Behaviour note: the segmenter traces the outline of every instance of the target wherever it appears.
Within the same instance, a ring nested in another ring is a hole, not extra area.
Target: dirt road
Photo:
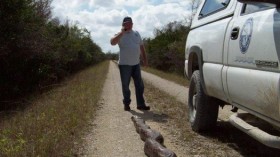
[[[122,99],[121,86],[119,72],[117,66],[114,62],[111,62],[109,68],[109,72],[106,79],[100,103],[100,107],[98,111],[96,117],[92,123],[93,129],[85,138],[87,142],[84,149],[83,156],[98,157],[145,157],[144,148],[144,142],[140,138],[139,134],[136,133],[135,129],[131,120],[131,116],[135,115],[143,118],[148,121],[154,118],[154,113],[151,111],[145,112],[137,110],[136,107],[133,84],[130,86],[132,94],[131,98],[132,100],[131,106],[132,112],[125,112],[123,108]],[[165,146],[174,151],[179,157],[184,156],[184,151],[179,149],[172,141],[165,137]],[[161,128],[155,122],[151,121],[146,123],[150,126],[157,131]],[[146,72],[143,76],[144,79],[154,76],[146,76]],[[171,86],[174,83],[168,82]],[[185,90],[184,87],[180,90]],[[180,93],[184,91],[178,92]]]
[[[165,146],[175,152],[178,157],[193,156],[200,156],[202,155],[190,155],[191,150],[196,150],[195,154],[199,154],[201,149],[202,153],[204,149],[213,149],[213,154],[203,155],[202,156],[245,156],[241,153],[247,154],[247,148],[241,149],[238,147],[239,143],[235,141],[244,140],[243,134],[238,132],[236,128],[230,127],[226,124],[221,123],[218,132],[213,133],[217,140],[222,141],[217,144],[213,143],[213,139],[195,134],[197,140],[187,144],[180,144],[180,140],[175,137],[165,128],[168,127],[153,120],[156,116],[153,112],[153,108],[151,111],[143,112],[136,109],[133,84],[130,88],[132,93],[131,100],[132,98],[131,112],[125,112],[123,108],[121,88],[121,83],[118,68],[114,62],[110,62],[109,72],[106,79],[105,84],[100,102],[100,106],[92,123],[92,131],[85,137],[86,141],[85,147],[81,156],[100,157],[145,157],[144,149],[144,143],[136,132],[130,117],[136,115],[141,117],[146,120],[147,124],[152,128],[161,132],[165,139]],[[187,102],[187,88],[155,76],[146,72],[142,72],[142,76],[145,81],[173,96],[175,96],[178,101],[185,103]],[[219,112],[219,121],[226,121],[231,113],[229,110],[224,110]],[[255,149],[255,147],[263,147],[259,144],[253,144],[250,149]],[[238,134],[228,134],[232,130]],[[252,140],[249,138],[245,136],[245,140]],[[242,148],[244,144],[240,144]],[[234,149],[240,149],[239,151]]]
[[[106,79],[104,87],[100,104],[100,109],[98,110],[92,125],[94,126],[92,132],[88,135],[87,140],[87,151],[85,156],[98,157],[144,157],[145,155],[143,149],[145,144],[140,140],[139,136],[136,132],[132,122],[130,118],[134,114],[131,112],[125,112],[123,108],[120,78],[118,69],[115,63],[111,62],[109,68],[109,72]],[[142,112],[136,109],[135,98],[132,94],[131,100],[132,99],[131,109],[140,114]]]

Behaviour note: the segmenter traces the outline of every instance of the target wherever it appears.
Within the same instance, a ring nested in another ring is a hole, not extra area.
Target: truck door
[[[226,77],[228,93],[231,102],[240,108],[252,113],[253,112],[269,121],[278,122],[280,118],[279,113],[279,72],[280,44],[280,11],[273,4],[263,3],[248,4],[238,3],[238,10],[236,10],[233,26],[229,31],[230,35],[227,58],[228,67],[225,78]]]

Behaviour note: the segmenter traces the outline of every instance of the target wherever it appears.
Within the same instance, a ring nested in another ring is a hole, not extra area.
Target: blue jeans
[[[145,106],[145,101],[143,96],[144,90],[144,85],[142,80],[141,73],[140,65],[138,64],[133,66],[127,65],[119,65],[120,74],[121,78],[122,87],[123,99],[123,104],[127,106],[130,105],[131,101],[130,97],[131,93],[129,87],[130,82],[131,78],[132,77],[134,81],[136,98],[138,107],[143,106]]]

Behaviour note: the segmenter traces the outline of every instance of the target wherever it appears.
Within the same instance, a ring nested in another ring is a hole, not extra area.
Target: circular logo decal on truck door
[[[251,39],[253,30],[253,18],[249,18],[245,23],[242,28],[240,36],[239,45],[241,52],[241,53],[245,54],[248,49],[248,48],[250,44]]]

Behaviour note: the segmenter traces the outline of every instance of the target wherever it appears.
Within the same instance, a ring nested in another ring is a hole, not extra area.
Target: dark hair
[[[123,24],[129,22],[133,23],[132,22],[132,18],[127,16],[127,18],[126,16],[123,20]]]

